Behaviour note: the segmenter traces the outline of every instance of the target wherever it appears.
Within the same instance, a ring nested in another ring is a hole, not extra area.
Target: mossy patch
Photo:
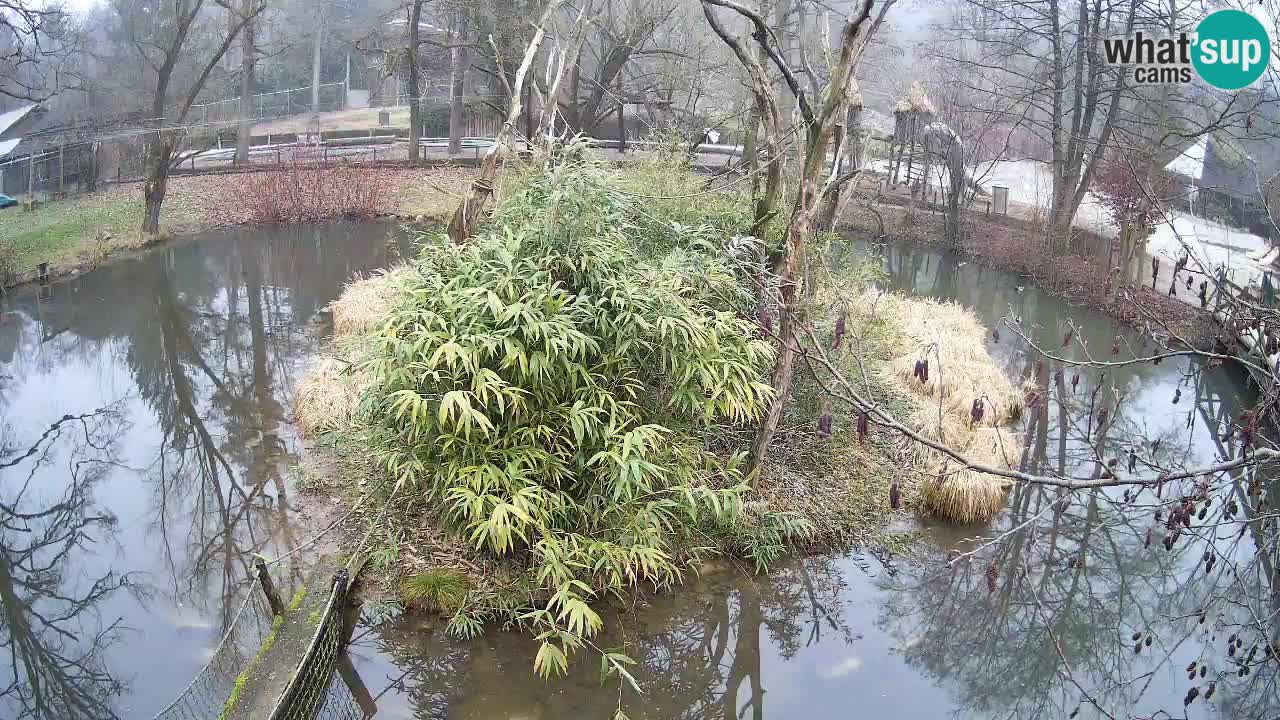
[[[284,613],[273,618],[270,632],[264,639],[258,651],[235,679],[233,690],[225,703],[219,716],[219,720],[228,720],[239,706],[242,697],[250,681],[254,676],[264,657],[268,655],[278,640],[280,631],[289,615],[297,611],[309,593],[305,587],[300,587],[295,593]]]

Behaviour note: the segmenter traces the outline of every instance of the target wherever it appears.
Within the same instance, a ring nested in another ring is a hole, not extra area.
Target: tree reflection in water
[[[104,578],[93,595],[57,589],[44,574],[16,595],[29,605],[93,598],[137,632],[121,633],[122,625],[105,624],[99,650],[76,661],[117,684],[92,706],[52,684],[7,674],[12,697],[29,697],[59,718],[112,717],[111,708],[130,708],[129,716],[148,716],[173,698],[203,664],[239,603],[253,552],[278,556],[298,544],[286,467],[294,459],[299,440],[288,419],[293,379],[315,353],[323,327],[313,321],[355,272],[387,264],[387,227],[372,224],[229,231],[121,261],[36,292],[34,288],[6,296],[0,309],[0,411],[11,415],[12,437],[25,443],[41,434],[44,413],[74,412],[105,402],[107,392],[126,395],[113,412],[114,440],[128,467],[112,460],[68,468],[64,453],[25,470],[31,492],[15,480],[18,468],[0,467],[0,494],[21,492],[27,505],[65,491],[67,500],[91,497],[96,486],[98,510],[85,510],[79,529],[73,519],[47,520],[61,546],[57,570]],[[304,557],[299,553],[277,567],[289,577],[276,579],[287,594],[302,577]],[[5,546],[40,538],[32,531],[12,528],[0,517]],[[115,511],[125,520],[112,538],[119,546],[103,546],[104,523]],[[136,590],[141,584],[149,588],[145,598],[108,603],[107,591]],[[146,681],[117,682],[125,671]],[[88,628],[71,632],[83,639],[95,637]],[[43,619],[61,619],[66,612],[49,612]],[[35,602],[31,596],[48,590],[52,595]],[[71,423],[58,436],[65,444]],[[83,451],[104,446],[95,439]],[[11,717],[0,703],[0,719]],[[43,450],[23,462],[36,462]]]
[[[121,621],[101,617],[101,607],[119,592],[141,592],[128,575],[108,570],[97,575],[81,573],[75,555],[110,539],[117,519],[95,502],[94,489],[107,471],[116,464],[116,445],[126,425],[115,407],[109,407],[85,415],[64,417],[51,425],[29,447],[21,447],[3,422],[0,427],[0,532],[0,679],[0,714],[7,718],[42,720],[102,720],[116,717],[111,701],[125,689],[122,681],[104,664],[104,651],[121,637]],[[66,485],[55,493],[37,483],[38,469],[59,465],[67,477]]]
[[[602,689],[597,669],[585,661],[572,665],[569,676],[546,684],[530,671],[534,647],[520,634],[493,632],[476,641],[461,643],[443,635],[443,631],[410,620],[358,631],[350,651],[365,678],[384,676],[379,705],[405,704],[415,718],[570,717],[612,718],[620,697],[627,715],[633,718],[734,719],[765,717],[768,683],[762,663],[764,656],[789,661],[805,648],[822,644],[846,646],[857,638],[848,621],[841,559],[816,557],[782,566],[769,576],[753,576],[727,566],[675,594],[652,598],[650,604],[605,627],[617,628],[599,640],[599,647],[620,648],[638,662],[635,675],[645,693],[642,697],[613,685]],[[390,669],[378,665],[390,660]]]

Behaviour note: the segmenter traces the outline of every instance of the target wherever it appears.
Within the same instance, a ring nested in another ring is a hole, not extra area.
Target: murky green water
[[[294,382],[318,346],[323,329],[319,313],[355,272],[385,266],[389,228],[382,226],[330,226],[212,233],[45,288],[23,288],[0,301],[0,717],[62,720],[150,717],[190,681],[221,634],[253,552],[276,556],[299,541],[288,469],[301,445],[290,419]],[[298,559],[284,574],[301,573]]]
[[[1257,657],[1242,676],[1238,662],[1264,634],[1278,632],[1273,558],[1255,556],[1255,543],[1274,532],[1241,478],[1232,492],[1244,511],[1232,521],[1221,518],[1225,497],[1170,552],[1163,549],[1148,493],[1126,504],[1121,490],[1100,490],[1063,499],[1051,488],[1022,489],[991,528],[922,527],[928,542],[920,555],[887,564],[856,553],[794,560],[761,577],[723,563],[682,589],[633,608],[619,608],[599,646],[620,648],[639,661],[635,674],[644,694],[600,684],[596,660],[584,655],[564,679],[544,683],[530,672],[534,644],[526,637],[496,631],[469,643],[447,638],[439,621],[414,618],[356,629],[343,677],[376,718],[610,718],[619,702],[631,718],[899,717],[1064,718],[1083,703],[1078,718],[1131,716],[1269,718],[1280,714],[1277,667]],[[0,718],[147,718],[186,685],[221,632],[253,551],[276,555],[301,539],[287,468],[302,446],[289,416],[293,386],[325,332],[319,311],[353,273],[386,264],[385,227],[337,226],[210,235],[38,291],[30,288],[4,300],[0,329]],[[1027,465],[1092,473],[1091,442],[1125,465],[1130,448],[1166,464],[1202,464],[1235,453],[1222,428],[1254,400],[1240,373],[1181,360],[1075,376],[1048,362],[1041,370],[1010,330],[990,350],[1016,374],[1038,384],[1043,401],[1023,421],[1030,438]],[[1007,316],[1052,348],[1061,343],[1060,321],[1072,316],[1091,352],[1108,357],[1116,331],[1106,319],[1064,305],[1014,277],[915,247],[882,249],[894,288],[961,301],[994,326]],[[1094,431],[1099,397],[1115,408],[1112,429],[1099,439]],[[1199,561],[1211,538],[1224,560],[1206,575]],[[1203,692],[1213,679],[1215,696],[1182,706],[1192,684]],[[983,548],[971,539],[1009,531],[1004,541]],[[1188,682],[1186,667],[1204,661],[1206,677]],[[1246,638],[1241,650],[1226,654],[1230,635]],[[968,560],[948,564],[954,551],[974,553]],[[284,574],[301,575],[301,557]]]

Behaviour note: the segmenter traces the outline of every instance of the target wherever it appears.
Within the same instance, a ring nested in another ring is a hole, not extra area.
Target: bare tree
[[[788,91],[795,101],[805,129],[798,190],[787,228],[784,250],[774,265],[778,276],[777,300],[780,318],[778,337],[780,348],[771,383],[776,394],[753,442],[752,464],[757,467],[766,455],[789,396],[799,333],[798,302],[807,245],[815,231],[814,217],[823,196],[838,191],[850,176],[828,171],[828,152],[836,125],[843,122],[849,110],[856,71],[869,41],[896,0],[886,0],[876,9],[874,0],[862,0],[855,12],[845,18],[839,34],[840,47],[829,68],[829,79],[813,100],[785,58],[777,36],[758,12],[734,0],[702,0],[704,15],[715,33],[728,45],[751,76],[754,94],[764,114],[772,166],[777,166],[781,119],[778,106],[758,55],[748,50],[745,41],[731,33],[718,17],[716,8],[730,9],[749,22],[752,39],[782,75]],[[753,235],[764,237],[764,225],[775,210],[758,202]]]
[[[449,28],[450,53],[449,108],[449,123],[448,154],[453,155],[460,154],[464,119],[466,73],[469,62],[469,50],[467,45],[468,31],[468,14],[464,11],[456,10],[451,13]]]
[[[408,9],[408,41],[406,57],[409,90],[408,97],[409,107],[409,143],[408,156],[410,163],[416,164],[420,158],[420,137],[422,125],[421,110],[421,87],[419,61],[419,52],[423,5],[425,0],[411,0]]]
[[[211,5],[202,0],[174,0],[156,5],[140,0],[114,0],[114,7],[122,20],[130,43],[147,66],[151,100],[149,122],[155,130],[146,135],[144,154],[144,216],[140,230],[145,236],[159,233],[161,208],[165,198],[169,173],[186,132],[184,126],[192,106],[243,28],[265,9],[265,0],[251,1],[246,12],[235,8],[229,0],[217,0]]]
[[[480,174],[471,184],[462,200],[451,217],[447,227],[448,236],[455,242],[461,242],[470,238],[493,197],[499,165],[510,152],[522,110],[522,100],[525,83],[531,68],[546,35],[547,28],[562,0],[549,0],[524,49],[523,57],[514,77],[514,82],[508,82],[501,64],[501,55],[495,43],[493,49],[499,65],[497,75],[504,84],[509,103],[504,123],[499,130],[493,144],[482,161]]]
[[[1052,172],[1052,195],[1049,212],[1050,232],[1062,248],[1067,240],[1074,217],[1088,189],[1098,161],[1112,134],[1126,82],[1123,69],[1106,64],[1099,51],[1101,38],[1133,31],[1140,2],[1131,0],[1121,4],[1089,0],[1068,3],[1063,0],[1032,0],[1012,6],[990,0],[966,0],[968,13],[956,15],[938,30],[943,38],[957,41],[938,44],[939,62],[951,69],[949,81],[985,93],[995,93],[1008,102],[1032,105],[1024,124],[1048,146]]]
[[[59,3],[27,0],[0,0],[0,97],[29,102],[40,102],[75,84],[80,70],[75,62],[81,43],[81,35]]]

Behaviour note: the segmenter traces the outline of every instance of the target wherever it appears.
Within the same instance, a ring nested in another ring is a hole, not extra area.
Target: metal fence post
[[[34,146],[30,152],[29,161],[28,196],[28,204],[34,204],[34,193],[36,166],[36,152]]]

